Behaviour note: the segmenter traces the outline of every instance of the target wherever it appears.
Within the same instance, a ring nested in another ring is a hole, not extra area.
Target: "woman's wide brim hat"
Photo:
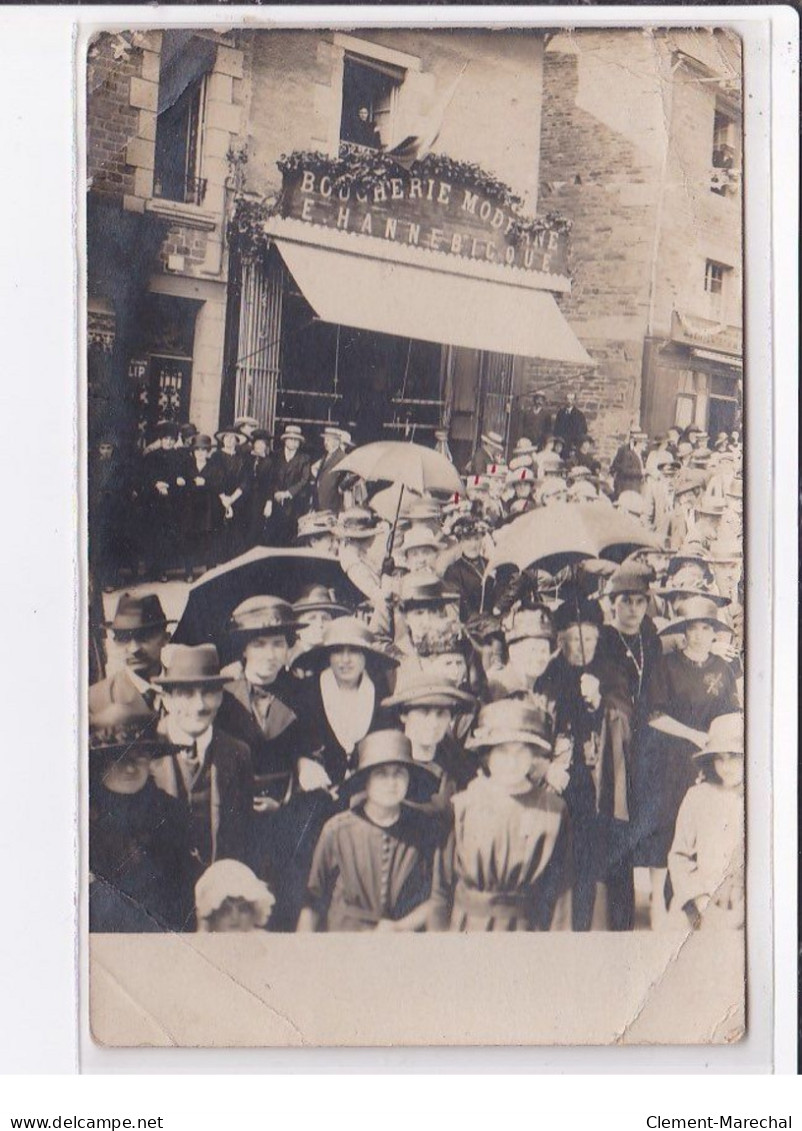
[[[379,532],[379,527],[376,515],[372,511],[362,508],[351,508],[340,514],[339,519],[333,528],[334,532],[339,538],[365,540],[375,538]]]
[[[663,597],[672,602],[683,601],[696,597],[703,597],[714,604],[719,608],[724,608],[731,604],[730,599],[713,592],[703,587],[676,587],[665,586],[657,588],[653,591],[656,596]]]
[[[421,669],[401,666],[394,693],[382,701],[382,707],[399,709],[419,707],[434,707],[465,711],[473,708],[477,702],[472,696],[462,691],[454,685],[442,680],[433,680],[427,672]]]
[[[693,623],[703,622],[710,625],[718,632],[734,633],[732,627],[720,618],[718,605],[707,597],[694,596],[681,603],[679,617],[671,621],[659,630],[659,635],[665,635],[684,632],[689,625]]]
[[[135,705],[113,702],[101,711],[89,716],[89,754],[94,757],[120,757],[129,751],[135,750],[139,753],[147,753],[153,756],[159,753],[159,748],[165,748],[166,741],[157,729],[158,720],[151,711],[139,708]]]
[[[168,644],[162,651],[163,673],[151,681],[155,684],[168,690],[173,687],[204,687],[211,690],[221,689],[230,679],[221,673],[219,654],[214,644],[202,644],[195,646],[176,644]]]
[[[305,613],[314,612],[329,612],[333,617],[350,616],[351,612],[347,607],[337,602],[334,592],[319,584],[310,586],[306,591],[292,606],[296,616],[302,619]]]
[[[655,574],[651,567],[645,564],[632,561],[627,561],[614,571],[608,580],[605,590],[606,596],[613,597],[625,594],[632,594],[649,595],[651,585],[655,578]]]
[[[481,708],[476,729],[465,743],[465,748],[472,750],[487,750],[506,742],[519,742],[551,753],[553,749],[552,720],[546,713],[522,700],[506,698],[497,700]]]
[[[448,589],[441,579],[434,572],[426,571],[415,572],[402,578],[399,594],[399,607],[403,611],[416,607],[443,605],[459,600],[459,593]]]
[[[363,622],[354,616],[336,618],[325,627],[322,642],[299,654],[293,661],[293,665],[305,670],[321,670],[327,666],[332,651],[347,647],[357,649],[363,652],[368,660],[387,668],[396,667],[399,661],[384,650],[375,636]]]
[[[743,715],[739,712],[732,712],[717,717],[712,720],[709,728],[707,741],[704,747],[694,752],[693,757],[700,758],[716,754],[727,753],[745,754],[745,748]]]
[[[227,630],[230,635],[243,639],[250,639],[255,637],[282,636],[289,639],[294,638],[297,631],[306,626],[299,622],[295,611],[292,605],[280,598],[268,595],[259,595],[248,598],[235,608],[228,622]]]
[[[411,778],[416,777],[419,781],[434,784],[437,779],[424,765],[415,762],[412,756],[412,746],[405,734],[399,730],[385,729],[374,731],[365,736],[357,745],[357,769],[347,783],[347,792],[353,793],[361,787],[372,770],[381,767],[393,765],[403,766],[409,773]]]
[[[222,443],[224,436],[233,436],[238,446],[241,446],[247,442],[247,436],[231,427],[222,429],[215,433],[215,439],[218,443]]]

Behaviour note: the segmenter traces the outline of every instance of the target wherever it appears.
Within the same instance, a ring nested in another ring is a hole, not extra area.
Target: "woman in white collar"
[[[373,634],[361,621],[351,617],[341,617],[326,626],[321,644],[298,656],[295,662],[314,674],[303,689],[299,713],[305,727],[303,753],[298,759],[298,782],[302,790],[324,789],[341,784],[351,770],[356,744],[379,724],[382,697],[387,694],[386,672],[398,662],[382,650]]]

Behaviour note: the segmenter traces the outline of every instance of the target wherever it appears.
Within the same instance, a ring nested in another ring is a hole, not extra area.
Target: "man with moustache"
[[[159,598],[155,593],[137,597],[125,592],[120,598],[113,619],[104,626],[124,653],[124,666],[91,686],[88,695],[88,705],[90,720],[113,704],[130,706],[138,712],[157,714],[159,691],[150,681],[160,673],[162,650],[169,640],[168,623]]]
[[[162,690],[165,712],[158,729],[170,745],[170,752],[152,761],[151,773],[158,787],[181,802],[185,809],[189,827],[190,852],[195,880],[212,864],[221,859],[234,859],[249,863],[254,788],[250,751],[244,743],[226,733],[217,723],[227,677],[221,674],[217,648],[210,643],[196,646],[172,645],[164,653],[164,672],[155,682]]]

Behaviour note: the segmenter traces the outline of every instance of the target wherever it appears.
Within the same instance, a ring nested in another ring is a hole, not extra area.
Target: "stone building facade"
[[[719,32],[600,31],[585,29],[553,37],[545,52],[540,171],[540,209],[557,208],[572,219],[572,289],[562,308],[596,364],[594,369],[527,361],[520,392],[542,389],[551,403],[560,403],[569,389],[575,390],[603,454],[610,456],[632,423],[639,423],[652,434],[693,423],[712,432],[737,426],[740,420],[741,330],[740,54],[738,40]]]

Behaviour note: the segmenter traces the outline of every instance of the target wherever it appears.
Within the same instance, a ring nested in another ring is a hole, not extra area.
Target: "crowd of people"
[[[90,558],[104,587],[116,586],[127,567],[137,591],[121,593],[105,629],[118,663],[89,688],[90,926],[94,931],[596,930],[740,928],[744,921],[742,466],[739,434],[708,435],[693,427],[652,438],[634,427],[606,468],[573,401],[552,421],[539,395],[506,459],[504,438],[486,432],[463,472],[463,489],[449,496],[406,489],[387,502],[387,484],[368,484],[340,466],[351,446],[346,430],[325,427],[320,460],[308,456],[309,438],[294,424],[281,429],[275,453],[255,420],[241,419],[212,438],[164,423],[133,473],[114,475],[115,448],[107,441],[90,468]],[[343,592],[320,579],[253,592],[234,606],[223,630],[202,643],[174,643],[156,584],[176,568],[189,577],[258,545],[304,548],[341,569]],[[623,516],[650,536],[621,562],[593,558],[545,572],[533,545],[530,567],[488,569],[496,545],[522,516],[549,508],[560,524],[590,505]],[[649,899],[639,923],[635,878]]]

